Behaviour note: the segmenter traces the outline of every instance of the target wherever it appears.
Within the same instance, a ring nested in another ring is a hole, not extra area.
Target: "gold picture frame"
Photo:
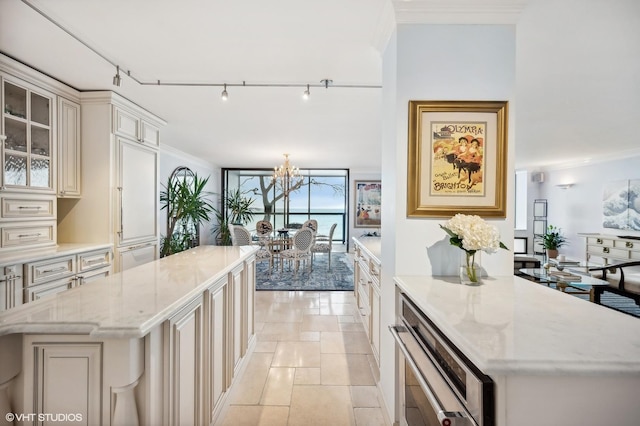
[[[484,217],[506,218],[506,193],[508,109],[508,101],[409,101],[407,213],[407,217],[450,217],[458,213],[473,214]]]

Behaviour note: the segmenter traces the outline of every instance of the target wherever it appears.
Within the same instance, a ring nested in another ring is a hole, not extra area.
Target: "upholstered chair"
[[[281,270],[282,272],[284,260],[294,261],[294,272],[297,273],[300,261],[305,261],[309,260],[309,267],[310,269],[311,252],[310,250],[313,243],[314,233],[310,228],[302,227],[293,237],[293,247],[283,251],[278,255],[282,258],[281,265]]]
[[[230,232],[233,246],[253,245],[251,234],[245,227],[239,225],[235,225],[231,224],[229,227]],[[269,269],[270,273],[273,266],[273,255],[266,245],[261,245],[260,249],[256,253],[256,262],[265,261],[269,261]]]
[[[311,266],[313,266],[313,260],[316,253],[328,253],[328,269],[330,270],[331,266],[331,262],[332,242],[334,233],[337,223],[333,223],[330,229],[329,235],[316,235],[315,241],[311,248],[311,252],[312,256],[311,261]]]

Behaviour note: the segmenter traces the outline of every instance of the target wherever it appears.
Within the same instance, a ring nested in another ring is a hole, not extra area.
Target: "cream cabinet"
[[[23,303],[23,297],[22,292],[23,286],[23,282],[22,278],[23,274],[23,265],[19,264],[17,265],[10,265],[2,268],[2,275],[0,275],[0,312],[10,309]]]
[[[23,299],[26,303],[59,293],[65,290],[85,284],[99,278],[107,276],[111,273],[112,258],[112,252],[110,248],[101,248],[95,250],[45,258],[24,263],[24,292]]]
[[[82,241],[95,243],[106,242],[114,244],[115,260],[114,271],[120,271],[157,258],[159,235],[158,223],[159,177],[159,130],[166,122],[113,92],[83,92],[81,96],[81,132],[83,144],[82,163],[82,197],[77,200],[58,199],[59,210],[65,213],[58,221],[58,240],[64,242]]]
[[[227,379],[227,362],[226,339],[228,324],[227,311],[228,277],[216,281],[204,294],[205,313],[204,328],[205,338],[204,355],[204,385],[205,415],[204,420],[205,424],[213,424],[214,420],[218,414],[222,406],[223,397],[230,383]]]
[[[371,345],[373,354],[379,366],[380,342],[380,326],[381,298],[380,283],[381,265],[379,259],[379,238],[372,241],[365,239],[361,240],[354,237],[355,248],[354,255],[354,294],[360,318],[363,323],[367,336]]]
[[[76,198],[81,196],[81,144],[80,123],[81,117],[80,104],[58,96],[58,137],[57,150],[58,154],[57,175],[57,193],[59,197],[72,197]]]

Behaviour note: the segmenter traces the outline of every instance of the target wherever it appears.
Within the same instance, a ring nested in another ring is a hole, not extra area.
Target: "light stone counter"
[[[640,319],[577,298],[553,289],[513,276],[487,278],[482,286],[476,287],[460,285],[455,277],[401,276],[395,278],[396,283],[458,348],[487,375],[527,374],[532,375],[622,375],[640,378]]]
[[[135,338],[144,336],[154,327],[202,292],[205,288],[228,272],[255,251],[255,247],[233,247],[201,246],[196,248],[130,269],[60,293],[54,296],[20,306],[0,314],[0,336],[15,333],[81,333],[102,338]]]
[[[353,237],[353,240],[366,252],[368,256],[372,258],[379,264],[381,263],[381,237]]]

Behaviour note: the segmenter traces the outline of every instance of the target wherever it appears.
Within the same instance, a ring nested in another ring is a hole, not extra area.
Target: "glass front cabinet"
[[[2,149],[2,162],[3,166],[0,189],[5,190],[36,190],[40,192],[54,192],[54,187],[52,166],[54,127],[53,123],[55,103],[55,95],[20,80],[2,74],[2,115],[1,132],[4,137]]]

